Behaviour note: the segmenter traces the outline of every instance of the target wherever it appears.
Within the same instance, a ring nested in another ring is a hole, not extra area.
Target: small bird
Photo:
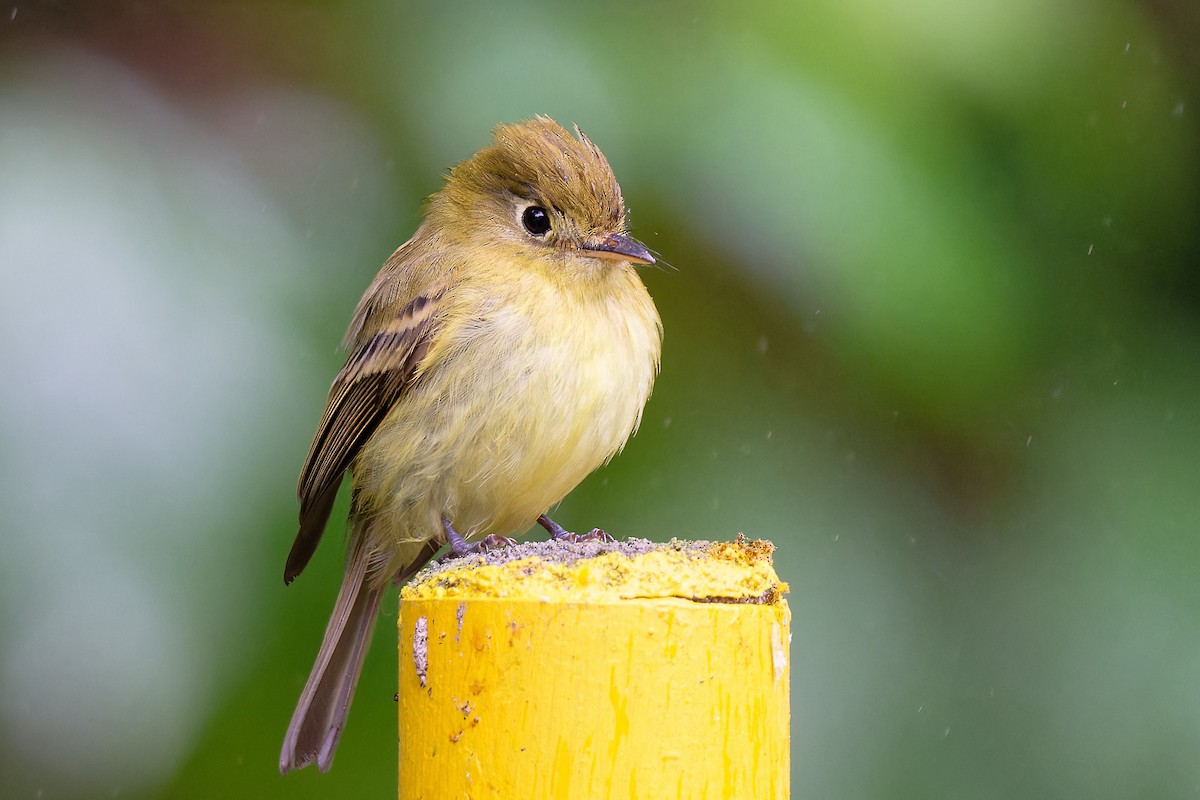
[[[299,531],[286,562],[284,581],[289,583],[305,568],[321,538],[345,471],[353,473],[345,575],[319,653],[286,733],[279,764],[283,773],[316,762],[321,772],[329,769],[358,679],[382,597],[391,585],[406,582],[445,544],[464,554],[541,523],[556,540],[572,536],[545,514],[583,479],[615,455],[636,430],[659,367],[663,331],[659,315],[634,266],[656,263],[648,248],[630,236],[622,192],[603,153],[575,126],[575,136],[546,116],[494,128],[492,143],[451,170],[442,189],[428,198],[422,222],[412,237],[388,258],[358,304],[343,343],[350,355],[334,382],[298,483]]]

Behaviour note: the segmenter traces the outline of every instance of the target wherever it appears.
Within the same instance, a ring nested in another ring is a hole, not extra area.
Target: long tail
[[[368,554],[360,536],[354,549],[316,660],[287,730],[280,758],[280,768],[283,773],[303,767],[315,761],[322,772],[329,769],[359,677],[383,593],[383,588],[373,588],[366,583]]]
[[[323,773],[330,768],[369,645],[380,603],[389,583],[377,587],[368,578],[371,556],[362,536],[353,536],[352,552],[341,587],[316,660],[288,727],[280,757],[280,769],[283,774],[315,762]],[[430,540],[419,548],[419,552],[395,577],[396,584],[407,580],[436,553],[439,544]]]

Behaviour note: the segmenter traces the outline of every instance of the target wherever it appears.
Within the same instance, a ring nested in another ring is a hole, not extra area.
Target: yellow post
[[[736,542],[651,544],[637,540],[617,545],[519,545],[476,559],[461,560],[422,575],[402,591],[399,619],[399,797],[403,800],[457,798],[530,800],[608,798],[720,798],[762,800],[789,797],[789,609],[782,595],[786,591],[770,564],[771,544],[739,538]]]

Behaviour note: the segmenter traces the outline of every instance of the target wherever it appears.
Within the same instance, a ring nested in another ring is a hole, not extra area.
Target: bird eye
[[[526,207],[522,215],[522,223],[527,231],[534,236],[543,236],[550,230],[551,226],[550,218],[545,208],[534,205]]]

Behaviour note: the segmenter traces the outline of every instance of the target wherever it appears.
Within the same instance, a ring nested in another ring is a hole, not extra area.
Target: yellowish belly
[[[627,287],[632,296],[555,298],[554,314],[525,313],[524,308],[548,305],[496,302],[472,317],[454,321],[443,357],[420,377],[364,446],[355,468],[356,491],[369,499],[371,537],[398,543],[440,535],[443,514],[463,535],[506,534],[523,530],[620,449],[635,428],[656,374],[660,342],[657,316],[642,284],[635,278]]]

